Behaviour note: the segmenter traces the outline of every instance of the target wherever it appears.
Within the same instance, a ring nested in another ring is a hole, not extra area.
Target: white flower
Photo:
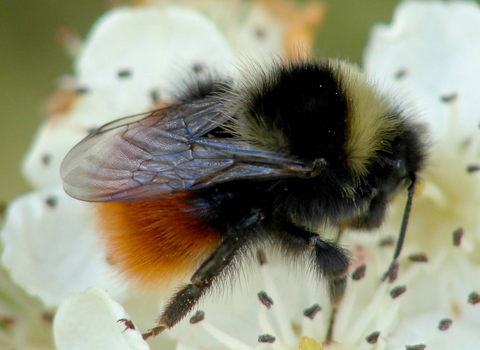
[[[283,52],[293,21],[280,20],[271,14],[272,2],[267,7],[251,6],[251,17],[238,17],[246,7],[239,2],[220,11],[234,11],[236,23],[221,22],[218,10],[202,1],[195,4],[217,22],[225,36],[221,35],[210,21],[190,10],[156,6],[114,10],[96,26],[77,60],[74,87],[86,92],[75,97],[68,108],[54,111],[61,115],[46,122],[26,159],[24,173],[38,190],[11,203],[2,233],[5,250],[2,258],[15,281],[50,305],[57,305],[63,300],[55,320],[55,341],[58,349],[174,349],[179,350],[210,349],[322,349],[329,321],[328,296],[300,266],[293,269],[276,256],[268,256],[268,264],[247,266],[242,270],[245,275],[232,287],[207,297],[198,307],[205,313],[205,320],[193,324],[187,319],[147,344],[141,337],[141,332],[152,326],[160,307],[153,298],[147,302],[126,292],[112,276],[107,259],[100,247],[88,204],[74,201],[63,194],[57,170],[65,153],[92,128],[122,116],[151,108],[158,102],[168,102],[172,98],[180,73],[200,63],[234,75],[238,52],[247,57],[253,52],[260,52],[259,59]],[[479,249],[480,237],[479,194],[479,140],[477,127],[480,117],[476,85],[480,77],[480,8],[473,3],[407,2],[398,7],[392,25],[375,27],[365,57],[365,68],[380,83],[395,90],[401,102],[408,95],[406,105],[428,125],[431,133],[431,157],[415,198],[398,276],[394,283],[379,282],[393,255],[393,245],[378,244],[398,234],[406,196],[398,196],[391,208],[391,214],[379,237],[373,233],[349,234],[342,242],[354,252],[354,261],[345,297],[337,316],[331,350],[405,349],[408,344],[417,348],[474,350],[479,347],[480,308],[480,284]],[[93,284],[109,289],[93,288],[80,292]],[[182,1],[183,6],[192,6],[192,1]],[[269,309],[265,304],[270,297],[273,302]]]

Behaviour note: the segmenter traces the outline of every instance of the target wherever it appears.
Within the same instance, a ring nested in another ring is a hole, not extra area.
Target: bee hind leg
[[[173,327],[187,315],[211,286],[216,277],[232,262],[241,249],[251,238],[255,233],[254,226],[260,222],[263,218],[261,211],[254,209],[251,213],[239,222],[224,239],[217,248],[210,256],[197,270],[192,277],[189,284],[187,284],[173,296],[159,317],[156,322],[157,325],[142,335],[145,340],[153,336],[156,336],[165,330]]]
[[[317,234],[309,231],[291,222],[282,222],[282,232],[279,237],[284,246],[294,256],[302,255],[307,251],[307,258],[313,266],[312,267],[318,277],[327,281],[331,306],[331,316],[327,333],[326,344],[332,343],[333,337],[333,333],[336,314],[344,295],[347,283],[347,275],[350,264],[349,253],[334,242],[329,242],[323,239]]]
[[[336,317],[337,312],[343,298],[347,283],[347,277],[345,274],[343,277],[333,278],[329,279],[329,288],[330,296],[331,312],[329,321],[329,325],[326,337],[325,344],[330,344],[333,340],[333,334]]]
[[[337,312],[342,300],[347,286],[347,275],[350,264],[349,255],[346,251],[334,243],[327,242],[320,239],[318,235],[313,235],[310,239],[309,245],[313,247],[313,257],[315,268],[321,277],[325,278],[328,283],[328,287],[331,309],[331,313],[325,343],[325,344],[332,344],[335,321]]]

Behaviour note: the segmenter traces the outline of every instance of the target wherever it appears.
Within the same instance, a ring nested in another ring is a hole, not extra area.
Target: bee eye
[[[388,160],[384,163],[386,168],[390,168],[392,173],[392,178],[394,178],[399,181],[404,180],[407,176],[407,169],[406,169],[404,161],[400,159],[396,159],[394,160]]]
[[[405,180],[407,177],[407,170],[403,162],[399,161],[400,165],[397,169],[398,171],[398,176],[399,180]]]

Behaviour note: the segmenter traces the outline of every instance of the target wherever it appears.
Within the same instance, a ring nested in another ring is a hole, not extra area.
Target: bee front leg
[[[198,269],[191,278],[190,283],[186,285],[174,295],[166,306],[156,322],[157,325],[142,335],[145,340],[161,333],[166,329],[170,329],[185,317],[193,308],[210,287],[216,278],[232,261],[240,250],[249,240],[255,233],[254,226],[264,219],[260,210],[254,209],[251,214],[240,221],[231,231],[210,256]]]
[[[396,277],[398,266],[397,260],[400,255],[406,235],[410,213],[412,208],[413,202],[413,197],[415,193],[416,181],[416,177],[414,173],[410,173],[409,176],[411,180],[411,184],[407,190],[407,200],[405,206],[404,213],[399,234],[395,251],[393,257],[393,259],[388,269],[382,277],[382,281],[389,279],[390,283],[394,281]]]

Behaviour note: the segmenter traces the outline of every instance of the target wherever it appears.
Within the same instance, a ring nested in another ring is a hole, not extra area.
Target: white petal
[[[75,140],[80,139],[79,131],[69,125],[65,125],[65,120],[60,120],[58,125],[53,126],[50,122],[45,122],[38,131],[30,148],[24,159],[22,167],[22,172],[26,180],[35,188],[54,186],[61,183],[60,173],[59,172],[60,164],[70,148],[75,144]]]
[[[250,8],[243,11],[248,11],[248,15],[246,16],[244,21],[239,21],[238,26],[232,26],[228,38],[237,54],[244,57],[258,61],[268,60],[277,55],[281,55],[285,54],[284,41],[286,26],[263,6],[254,3],[248,5]]]
[[[54,336],[57,350],[146,350],[150,349],[148,345],[143,339],[141,334],[136,328],[132,329],[126,326],[125,322],[117,322],[121,319],[131,320],[131,318],[121,305],[116,302],[108,295],[107,291],[97,287],[93,287],[84,292],[71,295],[62,303],[56,314],[54,322]]]
[[[480,79],[480,8],[475,2],[405,2],[398,6],[391,25],[377,25],[372,32],[365,54],[365,64],[366,70],[388,86],[394,86],[397,90],[404,91],[414,99],[416,111],[430,125],[434,133],[434,141],[442,140],[451,129],[450,122],[453,114],[461,117],[461,141],[477,129],[480,106],[480,101],[476,93]],[[457,100],[454,104],[441,101],[441,96],[446,96],[456,94]],[[403,72],[403,76],[399,78],[399,72]]]
[[[181,343],[178,343],[177,348],[176,346],[175,350],[198,350],[198,348],[189,346]]]
[[[452,317],[456,316],[471,317],[469,313],[473,306],[467,302],[468,296],[472,291],[480,289],[480,271],[468,258],[464,251],[458,249],[451,251],[449,255],[443,253],[449,249],[445,248],[432,256],[430,261],[423,267],[416,278],[409,285],[409,291],[405,296],[405,302],[402,308],[402,316],[410,318],[423,314],[438,312],[444,313],[442,317]],[[438,262],[432,260],[443,254],[443,258]],[[476,323],[480,323],[480,314],[476,313]]]
[[[189,7],[194,7],[212,19],[225,36],[236,56],[261,61],[272,56],[281,55],[285,54],[285,38],[287,31],[288,19],[282,18],[281,14],[276,13],[268,7],[282,7],[282,4],[271,4],[254,1],[252,2],[247,2],[239,0],[225,1],[217,1],[188,0],[184,1],[178,1]],[[300,11],[292,6],[291,6],[294,11]],[[293,13],[288,13],[293,17]]]
[[[66,113],[52,120],[48,120],[42,124],[35,137],[24,159],[22,166],[22,171],[24,176],[30,183],[33,187],[38,188],[55,186],[62,183],[59,170],[61,163],[66,155],[72,147],[88,135],[89,132],[114,119],[120,117],[109,110],[105,104],[105,96],[100,93],[79,96],[77,100]]]
[[[258,311],[260,307],[265,308],[258,300],[257,293],[265,289],[257,267],[249,271],[248,277],[238,282],[238,274],[234,281],[230,280],[231,276],[227,276],[225,281],[197,307],[205,313],[205,321],[192,325],[188,322],[188,317],[169,332],[174,338],[179,340],[182,344],[200,349],[220,350],[225,349],[245,349],[249,347],[253,349],[258,343],[258,337],[262,332],[262,328],[258,319]],[[228,337],[238,340],[227,347]],[[205,322],[206,326],[201,324]]]
[[[89,204],[72,199],[65,194],[59,187],[30,193],[19,197],[9,205],[1,233],[4,249],[2,260],[3,264],[8,268],[14,281],[22,286],[28,293],[40,297],[47,306],[56,306],[69,294],[84,290],[91,285],[99,285],[110,288],[117,295],[122,295],[122,288],[117,286],[93,227],[93,222],[89,209]]]
[[[388,349],[395,350],[405,349],[405,345],[411,345],[424,344],[428,350],[441,350],[445,349],[452,350],[457,350],[476,349],[480,343],[480,332],[478,332],[480,325],[478,321],[474,323],[464,320],[454,320],[449,329],[442,331],[438,329],[439,321],[445,317],[440,313],[432,313],[430,314],[423,314],[416,317],[404,320],[393,334],[388,341],[389,346]]]
[[[105,104],[119,115],[127,115],[147,110],[152,105],[151,92],[156,90],[162,98],[171,98],[184,79],[189,77],[195,64],[199,64],[223,73],[232,69],[233,57],[226,41],[211,21],[198,13],[189,10],[169,9],[158,7],[136,7],[134,8],[118,8],[107,13],[94,27],[76,64],[80,85],[85,86],[94,93],[98,91],[104,91],[106,95]],[[130,76],[122,78],[118,75],[121,70],[129,72]]]

